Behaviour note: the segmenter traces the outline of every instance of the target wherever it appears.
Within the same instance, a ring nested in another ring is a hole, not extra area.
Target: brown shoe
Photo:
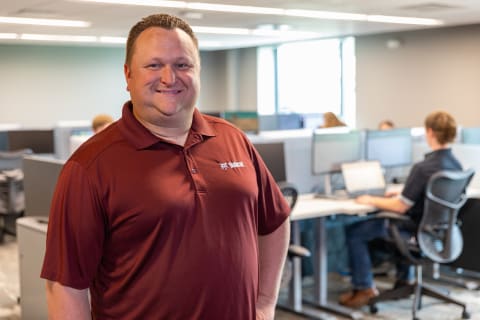
[[[356,290],[351,294],[350,298],[345,301],[340,300],[340,304],[341,304],[347,307],[354,308],[359,308],[367,304],[371,298],[378,296],[378,290],[375,288],[369,288],[367,289],[360,290]],[[346,299],[347,295],[346,293],[344,297]]]
[[[340,304],[343,304],[352,298],[355,293],[355,290],[354,290],[347,292],[340,295],[339,300],[338,300]]]

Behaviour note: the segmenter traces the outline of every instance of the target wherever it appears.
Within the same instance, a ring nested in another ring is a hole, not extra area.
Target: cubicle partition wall
[[[318,185],[323,186],[323,176],[316,176],[312,174],[311,154],[312,138],[312,130],[294,130],[272,131],[262,132],[257,135],[248,135],[249,139],[255,144],[274,143],[283,142],[286,181],[293,183],[301,193],[305,193],[312,192]]]
[[[471,188],[480,189],[480,145],[458,144],[457,143],[452,145],[452,151],[462,165],[464,169],[471,168],[475,169],[475,174],[470,183],[469,187]]]
[[[480,144],[480,127],[465,127],[461,129],[460,134],[460,142],[464,144]]]
[[[24,157],[23,162],[25,203],[25,216],[43,216],[48,217],[50,209],[50,205],[58,176],[63,166],[64,162],[63,160],[33,155]]]

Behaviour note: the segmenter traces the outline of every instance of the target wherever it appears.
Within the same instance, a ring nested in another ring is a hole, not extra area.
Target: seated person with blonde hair
[[[323,114],[324,122],[321,128],[328,128],[335,127],[346,126],[346,124],[339,119],[333,112],[327,112]]]
[[[110,115],[106,114],[98,114],[93,118],[92,123],[92,129],[94,134],[98,133],[104,129],[114,121],[114,120]]]

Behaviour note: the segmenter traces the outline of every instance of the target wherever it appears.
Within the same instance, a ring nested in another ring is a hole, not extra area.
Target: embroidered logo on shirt
[[[227,162],[219,163],[220,167],[222,170],[226,170],[230,168],[240,168],[245,167],[244,163],[241,161],[230,161],[232,162]]]

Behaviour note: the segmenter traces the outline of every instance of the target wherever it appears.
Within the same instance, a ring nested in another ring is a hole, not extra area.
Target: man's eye
[[[150,64],[146,66],[147,68],[152,69],[156,69],[160,68],[160,64]]]
[[[184,63],[179,63],[178,65],[177,63],[177,68],[181,70],[185,70],[190,68],[191,66],[190,64]]]

